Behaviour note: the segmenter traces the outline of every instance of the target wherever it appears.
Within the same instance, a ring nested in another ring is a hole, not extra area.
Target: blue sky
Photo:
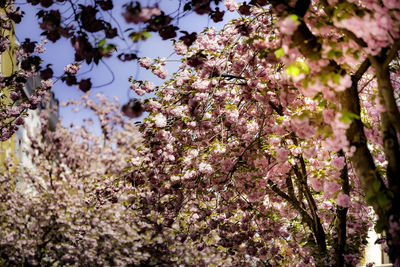
[[[94,87],[91,91],[92,98],[99,92],[110,98],[114,96],[121,100],[121,104],[126,103],[130,97],[139,97],[133,93],[129,88],[128,76],[132,76],[138,80],[148,80],[153,82],[157,85],[161,84],[162,80],[153,75],[150,71],[138,67],[137,61],[122,62],[115,57],[111,57],[104,60],[104,61],[114,73],[115,79],[110,85],[103,86],[112,80],[112,75],[104,64],[96,65],[91,72],[85,63],[79,73],[90,72],[81,76],[83,78],[91,78]],[[51,63],[56,76],[61,76],[64,66],[74,62],[74,53],[69,43],[69,40],[63,38],[55,43],[49,42],[46,46],[46,51],[43,55],[44,62],[43,66]],[[40,34],[42,31],[39,27],[35,15],[39,8],[29,5],[21,5],[22,10],[26,13],[21,24],[16,25],[16,34],[19,41],[29,38],[36,41],[40,41]],[[151,58],[163,57],[167,57],[173,54],[172,41],[163,41],[156,33],[152,33],[151,38],[138,44],[139,56],[147,56]],[[181,29],[190,32],[200,32],[206,27],[214,27],[219,29],[225,24],[221,22],[216,24],[206,15],[201,16],[192,14],[180,20],[178,25]],[[76,100],[83,94],[74,86],[70,87],[59,81],[54,84],[53,90],[57,98],[61,102],[71,98]],[[80,119],[91,117],[90,111],[72,112],[71,108],[60,107],[60,114],[62,118],[63,125],[67,126],[72,122],[79,124]],[[124,30],[129,27],[136,27],[133,24],[127,25],[121,15],[122,11],[122,5],[131,1],[114,1],[115,8],[112,13]],[[165,0],[160,2],[160,8],[166,12],[175,10],[179,1],[176,0]],[[167,67],[169,75],[176,71],[180,63],[178,55],[173,55],[168,59],[175,60],[175,62],[168,62]],[[225,22],[234,17],[231,13],[225,12]],[[58,8],[55,4],[52,9]],[[142,1],[146,3],[152,1]],[[113,38],[111,42],[116,42]]]

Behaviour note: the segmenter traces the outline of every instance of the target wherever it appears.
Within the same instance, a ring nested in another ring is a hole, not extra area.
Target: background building
[[[373,229],[370,229],[369,233],[368,234],[368,244],[364,252],[364,257],[362,261],[361,262],[360,266],[365,266],[370,263],[374,263],[373,267],[390,267],[394,265],[390,263],[388,255],[383,251],[382,245],[376,243],[376,241],[380,239],[380,235],[376,233]]]
[[[58,100],[55,98],[52,92],[50,102],[48,107],[44,102],[39,104],[36,110],[28,110],[28,116],[25,120],[24,126],[19,128],[19,130],[14,134],[13,141],[15,145],[14,151],[16,159],[20,162],[23,167],[32,167],[32,161],[28,153],[25,152],[30,145],[30,140],[29,136],[39,135],[42,127],[40,117],[42,112],[48,109],[53,110],[54,108],[57,112],[50,112],[47,123],[48,127],[51,131],[54,131],[58,122],[59,118],[58,105]],[[23,97],[29,98],[32,92],[36,87],[40,86],[40,79],[36,76],[28,79],[23,90]]]
[[[8,36],[10,43],[8,49],[1,54],[1,58],[0,62],[1,66],[1,76],[9,76],[15,71],[16,67],[16,61],[14,47],[15,49],[15,39],[14,24],[10,31],[2,29],[2,36]],[[15,155],[15,145],[14,140],[15,139],[11,138],[3,142],[0,141],[0,171],[4,166],[5,160],[7,156],[11,156]],[[8,94],[9,93],[7,88],[0,88],[0,95],[5,95],[5,98],[0,98],[1,104],[5,104],[9,101]],[[4,10],[0,9],[0,13],[4,13]]]

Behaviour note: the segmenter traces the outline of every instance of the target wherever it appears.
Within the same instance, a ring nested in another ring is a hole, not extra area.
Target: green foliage
[[[300,69],[300,68],[295,65],[291,64],[293,65],[289,65],[286,70],[286,73],[290,76],[297,76],[299,75],[301,70]]]
[[[341,121],[348,124],[348,123],[352,122],[355,119],[360,119],[360,117],[358,115],[351,112],[345,110],[341,110],[340,113],[342,114],[342,118],[341,116],[340,121]]]
[[[284,56],[284,52],[283,48],[280,48],[274,52],[274,53],[276,57],[277,59],[278,57],[278,59]]]
[[[295,22],[299,22],[299,19],[297,15],[293,14],[289,15],[289,17]]]
[[[132,41],[136,43],[136,42],[143,41],[149,38],[150,36],[151,38],[151,34],[150,33],[146,31],[141,31],[143,32],[133,32],[128,36],[130,37]]]

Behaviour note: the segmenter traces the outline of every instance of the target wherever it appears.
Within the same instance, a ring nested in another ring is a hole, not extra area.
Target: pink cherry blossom
[[[167,70],[164,68],[163,68],[159,65],[160,66],[156,66],[154,67],[156,68],[152,69],[152,71],[155,75],[162,79],[166,79],[166,78],[168,74]]]
[[[276,151],[276,157],[278,161],[279,162],[283,162],[287,161],[288,156],[290,152],[290,150],[283,148],[281,148]]]
[[[227,9],[232,12],[236,11],[238,8],[238,4],[234,1],[236,0],[225,0],[224,4]]]
[[[316,191],[322,191],[323,189],[323,184],[320,179],[316,178],[311,178],[310,180],[310,184],[312,188]]]
[[[292,16],[289,16],[285,18],[280,22],[280,26],[279,28],[280,30],[283,34],[292,35],[299,25],[300,24],[299,22],[294,20]]]
[[[339,193],[336,199],[336,203],[340,206],[345,207],[349,207],[350,205],[350,199],[348,195],[347,194]]]
[[[328,197],[330,197],[340,189],[340,185],[337,182],[333,181],[329,181],[324,183],[324,194]]]
[[[343,157],[336,157],[331,160],[331,162],[332,166],[337,169],[340,170],[344,167],[346,163],[345,162],[345,158]]]
[[[139,59],[140,66],[146,69],[150,69],[150,67],[151,67],[153,63],[151,59],[147,57],[143,57]]]
[[[76,64],[68,64],[68,65],[64,67],[64,72],[69,74],[74,75],[78,73],[78,72],[81,67],[79,64],[75,63]]]
[[[162,128],[166,127],[167,123],[166,117],[162,114],[160,113],[155,116],[154,115],[154,120],[155,124],[158,128]]]

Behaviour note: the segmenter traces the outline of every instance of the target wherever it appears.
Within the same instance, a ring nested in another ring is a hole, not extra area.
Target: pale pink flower
[[[79,64],[75,63],[76,64],[68,64],[68,65],[64,67],[64,72],[68,74],[74,75],[78,73],[78,72],[81,67]]]
[[[146,110],[155,111],[159,111],[162,107],[162,106],[159,102],[152,100],[150,100],[146,103],[145,108],[146,106]]]
[[[49,89],[53,86],[53,82],[50,78],[49,80],[43,80],[41,81],[41,85],[43,89]]]
[[[160,66],[158,66],[151,71],[157,76],[162,79],[165,79],[166,78],[168,74],[166,69],[165,69]]]
[[[145,81],[142,87],[142,89],[146,91],[148,93],[150,93],[154,91],[155,87],[154,83],[153,82]]]
[[[45,48],[43,43],[38,43],[35,48],[35,52],[40,53],[44,53],[46,50],[46,48]]]
[[[170,178],[172,182],[175,182],[180,180],[180,177],[175,175],[174,176],[170,176],[172,177]]]
[[[182,42],[175,42],[175,45],[174,43],[173,47],[175,51],[178,55],[184,55],[186,54],[188,49],[186,45]]]
[[[161,66],[165,66],[166,64],[166,60],[168,60],[164,57],[160,58],[158,58],[157,61]]]
[[[42,99],[41,97],[35,96],[33,95],[29,97],[29,102],[34,105],[38,104]]]
[[[227,122],[232,123],[238,122],[237,121],[239,116],[239,112],[236,108],[235,110],[228,110],[226,114],[226,118]]]
[[[190,79],[190,74],[187,70],[183,70],[185,71],[180,72],[176,80],[177,87],[178,86],[180,86],[184,84],[184,82]]]
[[[143,22],[147,21],[153,16],[159,16],[161,14],[161,10],[159,8],[155,7],[151,8],[147,7],[143,8],[142,7],[141,11],[139,15],[139,19]]]
[[[398,9],[400,5],[400,1],[398,0],[384,0],[382,1],[385,6],[390,9],[396,9],[396,8]]]
[[[350,87],[351,87],[352,83],[351,78],[349,75],[344,75],[346,76],[341,76],[339,80],[339,85],[337,85],[333,88],[336,92],[340,92],[345,90]]]
[[[303,153],[304,156],[309,159],[310,158],[314,157],[318,154],[317,153],[316,147],[312,146],[314,147],[311,147],[307,149],[304,150]]]
[[[153,63],[151,59],[147,57],[143,57],[139,59],[140,66],[146,69],[149,69],[151,67],[152,63]]]
[[[346,163],[345,162],[345,158],[343,157],[336,157],[337,158],[333,158],[331,161],[332,166],[337,169],[340,170],[344,167]]]
[[[253,120],[254,121],[252,121],[248,123],[247,123],[246,127],[247,125],[247,131],[250,133],[255,133],[259,130],[259,126],[257,122]]]
[[[299,136],[303,138],[310,137],[314,135],[316,131],[316,128],[310,124],[309,118],[306,117],[301,119],[297,117],[293,117],[295,118],[292,118],[291,123],[292,128]]]
[[[188,157],[192,159],[198,156],[199,152],[198,150],[194,149],[193,149],[189,151],[187,155]]]
[[[169,112],[174,116],[179,118],[183,117],[186,110],[187,109],[183,106],[178,106],[176,107]]]
[[[335,111],[331,109],[324,109],[322,112],[323,118],[325,123],[328,124],[329,124],[334,121],[335,117]]]
[[[15,106],[11,108],[8,111],[9,115],[13,117],[15,117],[19,116],[20,112],[21,114],[21,109],[18,107]]]
[[[276,153],[276,157],[278,161],[279,162],[281,163],[286,161],[288,157],[290,151],[288,149],[284,148],[279,148],[281,149],[277,149]]]
[[[213,169],[211,165],[207,163],[203,162],[199,164],[199,168],[198,169],[201,173],[206,174],[211,174],[213,171]]]
[[[349,207],[350,203],[350,199],[348,195],[343,193],[339,193],[337,198],[336,201],[337,205],[344,207]]]
[[[337,182],[333,181],[331,182],[326,182],[324,185],[324,192],[327,197],[329,197],[333,195],[335,193],[340,189],[340,185]]]
[[[214,148],[213,152],[218,155],[220,155],[226,152],[226,148],[223,146],[219,144],[217,144]]]
[[[333,207],[332,203],[328,201],[323,201],[325,202],[321,203],[321,207],[326,210],[331,210]]]
[[[232,12],[236,11],[238,8],[238,4],[233,0],[225,0],[224,4],[227,9]]]
[[[300,23],[299,22],[294,20],[291,16],[288,16],[280,22],[280,29],[281,33],[289,35],[292,35],[297,28]]]
[[[380,99],[381,98],[377,97],[375,99],[375,106],[377,111],[380,112],[384,112],[386,111],[386,107],[382,104],[381,103]]]
[[[155,116],[154,115],[154,120],[156,127],[161,128],[162,128],[166,127],[167,123],[167,119],[166,118],[163,114],[160,113]]]
[[[320,180],[320,179],[315,178],[311,178],[310,180],[309,178],[309,182],[312,188],[316,191],[322,191],[323,189],[323,184]]]
[[[137,95],[142,96],[146,93],[142,88],[134,84],[132,84],[130,85],[130,89],[132,89]]]

